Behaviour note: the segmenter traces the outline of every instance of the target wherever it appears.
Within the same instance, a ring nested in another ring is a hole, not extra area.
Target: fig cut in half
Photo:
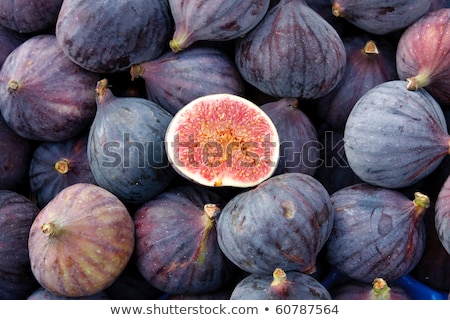
[[[167,129],[165,139],[165,145],[169,161],[175,170],[183,177],[202,185],[213,187],[236,187],[243,188],[255,186],[273,175],[278,163],[279,155],[279,137],[275,126],[267,114],[254,103],[242,97],[231,94],[222,93],[203,96],[191,101],[175,114]]]

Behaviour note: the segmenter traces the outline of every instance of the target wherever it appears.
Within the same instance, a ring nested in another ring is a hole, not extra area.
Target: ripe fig
[[[156,58],[166,50],[173,24],[167,0],[134,0],[132,4],[123,1],[112,4],[109,0],[92,1],[78,0],[63,1],[56,24],[55,34],[61,48],[70,59],[87,70],[100,73],[111,73],[127,69],[132,65]]]
[[[33,222],[29,231],[28,245],[32,271],[36,279],[44,288],[57,295],[69,297],[82,297],[96,294],[108,287],[117,279],[129,261],[133,251],[135,242],[134,234],[135,230],[133,221],[129,212],[122,202],[110,192],[96,185],[84,183],[78,183],[65,188],[42,209]]]
[[[17,47],[25,41],[28,37],[23,34],[21,34],[5,27],[0,25],[0,67],[1,67],[9,54]]]
[[[198,185],[184,185],[167,190],[139,207],[135,213],[134,218],[136,229],[136,264],[144,278],[153,286],[169,294],[196,294],[212,292],[221,288],[230,277],[233,266],[222,253],[217,243],[216,220],[222,206],[222,200],[217,194]]]
[[[439,239],[446,251],[450,254],[450,192],[450,178],[447,178],[438,195],[436,203],[436,207],[435,224]]]
[[[90,128],[88,139],[88,161],[97,184],[116,195],[124,202],[140,204],[150,199],[162,191],[171,183],[175,176],[168,162],[164,147],[164,135],[172,117],[166,110],[148,99],[136,97],[115,97],[108,85],[107,79],[102,79],[97,84],[97,112]]]
[[[39,212],[39,208],[29,199],[22,195],[16,192],[8,190],[0,190],[0,255],[2,258],[0,260],[0,300],[7,300],[24,299],[36,289],[34,288],[38,285],[33,276],[30,266],[28,243],[28,236],[29,230],[35,218]]]
[[[343,188],[330,196],[335,212],[332,232],[326,244],[327,260],[336,269],[351,278],[362,282],[371,283],[375,278],[380,277],[390,283],[407,274],[415,267],[424,252],[426,236],[423,216],[430,205],[430,199],[424,194],[417,192],[413,201],[398,191],[375,186],[366,183],[362,183]]]
[[[419,88],[425,88],[441,104],[450,106],[450,14],[450,8],[444,8],[439,10],[430,12],[415,22],[404,31],[399,40],[397,49],[396,58],[397,69],[400,79],[407,79],[407,88],[410,90],[416,90]]]
[[[229,300],[331,300],[331,296],[327,289],[317,280],[311,276],[301,272],[295,271],[286,272],[280,268],[276,268],[272,275],[268,274],[258,275],[260,274],[251,274],[238,283],[232,292]]]
[[[395,286],[391,286],[382,278],[375,278],[372,283],[352,281],[338,286],[329,291],[334,301],[335,300],[411,300],[411,298],[408,294],[402,287],[394,285]]]
[[[132,79],[139,78],[143,78],[148,98],[174,114],[186,104],[195,99],[208,94],[228,93],[242,96],[244,93],[244,83],[232,60],[225,52],[217,48],[209,47],[193,47],[175,54],[174,52],[170,51],[153,60],[140,63],[132,66],[130,71]]]
[[[176,113],[168,127],[165,137],[167,155],[172,167],[182,176],[199,184],[213,187],[228,186],[241,188],[255,186],[270,177],[276,169],[279,156],[279,138],[276,128],[270,118],[254,103],[242,97],[231,94],[222,93],[203,96],[193,100]]]
[[[376,0],[360,0],[356,1],[352,0],[332,0],[332,12],[334,16],[343,18],[361,29],[374,34],[383,35],[406,28],[428,11],[430,6],[430,0]]]
[[[96,184],[95,179],[91,171],[87,154],[87,133],[67,140],[56,142],[43,142],[37,146],[33,153],[29,167],[29,181],[30,189],[36,200],[37,205],[42,208],[63,189],[68,186],[80,182]]]
[[[263,92],[274,97],[287,98],[313,99],[324,95],[331,91],[343,77],[346,64],[345,48],[340,37],[335,29],[321,16],[307,5],[304,0],[282,0],[271,8],[261,22],[246,35],[237,41],[235,53],[235,59],[236,65],[242,76],[247,82]]]
[[[98,75],[83,69],[68,59],[59,46],[54,35],[42,34],[30,38],[19,46],[7,57],[0,71],[0,110],[6,122],[17,134],[27,139],[42,141],[60,141],[72,138],[89,126],[95,115],[95,93],[92,89],[98,79]]]
[[[174,20],[175,28],[172,38],[169,43],[170,47],[174,52],[178,52],[201,40],[214,41],[223,41],[235,39],[245,34],[255,27],[263,18],[269,8],[270,0],[256,0],[242,1],[238,0],[220,1],[216,1],[212,2],[208,0],[187,1],[169,0],[170,9]]]
[[[110,300],[110,297],[103,291],[101,291],[90,296],[74,297],[61,296],[54,293],[48,290],[43,287],[39,287],[32,293],[27,297],[27,300]]]
[[[270,274],[278,267],[282,268],[285,272],[296,271],[312,274],[316,271],[316,263],[318,254],[327,240],[331,231],[334,212],[328,192],[316,179],[309,175],[301,173],[285,173],[273,177],[263,182],[254,188],[240,193],[227,202],[219,217],[217,227],[219,245],[226,256],[241,269],[247,272],[257,274]]]
[[[393,80],[381,84],[371,89],[358,100],[349,115],[344,132],[344,145],[346,157],[351,168],[363,181],[376,185],[389,188],[400,188],[410,186],[427,176],[437,167],[449,151],[450,137],[448,133],[445,118],[441,107],[431,95],[423,89],[412,91],[406,89],[405,81],[399,80]]]

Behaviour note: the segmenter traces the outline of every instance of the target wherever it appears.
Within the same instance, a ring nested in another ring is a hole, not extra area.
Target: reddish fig
[[[436,210],[435,223],[438,236],[442,244],[448,253],[450,254],[450,178],[447,178],[438,195],[436,203]]]

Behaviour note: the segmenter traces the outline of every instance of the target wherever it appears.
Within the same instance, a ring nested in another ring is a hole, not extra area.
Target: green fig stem
[[[287,278],[287,276],[284,270],[280,268],[276,268],[273,273],[273,279],[270,285],[270,290],[273,295],[280,298],[289,296],[290,286],[290,282]]]
[[[55,236],[56,234],[57,229],[54,223],[52,222],[47,222],[49,223],[44,223],[41,227],[41,231],[48,236],[51,237]]]
[[[54,166],[57,172],[61,174],[66,174],[69,172],[70,168],[70,161],[67,159],[64,158],[59,160],[55,163],[55,166]]]
[[[416,212],[417,216],[421,216],[430,206],[430,200],[428,196],[420,192],[415,192],[414,195],[414,199],[413,201],[416,208]]]
[[[273,273],[273,280],[271,283],[271,287],[278,286],[288,281],[287,278],[287,276],[284,270],[280,268],[276,268]]]
[[[203,264],[205,262],[207,253],[207,241],[211,230],[215,225],[216,218],[221,211],[218,205],[214,204],[205,204],[204,209],[205,217],[207,218],[205,228],[200,244],[198,251],[199,251],[197,261],[199,264]]]
[[[378,48],[376,45],[375,41],[371,40],[370,40],[368,41],[367,41],[363,49],[363,53],[369,55],[375,55],[379,54]]]
[[[406,78],[407,84],[407,90],[412,91],[416,91],[429,85],[430,83],[430,79],[428,74],[426,73],[421,73],[413,77]]]
[[[389,300],[390,298],[390,288],[387,284],[385,280],[381,278],[377,278],[373,281],[372,286],[372,291],[373,297],[374,299],[385,300]]]
[[[10,80],[8,83],[8,91],[17,91],[19,88],[19,83],[15,80]]]

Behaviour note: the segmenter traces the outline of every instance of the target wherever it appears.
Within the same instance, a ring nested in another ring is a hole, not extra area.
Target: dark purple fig
[[[450,137],[448,133],[445,118],[440,106],[432,96],[423,89],[416,91],[410,91],[406,89],[405,81],[393,80],[379,85],[371,89],[358,100],[349,115],[344,132],[344,144],[346,157],[351,168],[363,181],[379,186],[391,188],[400,188],[410,186],[428,176],[440,163],[449,151]]]
[[[0,25],[0,67],[2,66],[7,57],[10,53],[28,38],[24,35],[19,33]]]
[[[167,190],[138,208],[134,216],[134,220],[136,228],[136,263],[142,275],[151,285],[169,294],[196,294],[212,292],[221,288],[229,278],[234,267],[225,257],[217,244],[216,219],[222,204],[221,198],[213,192],[198,186],[190,186],[186,185]]]
[[[407,27],[427,12],[430,6],[430,0],[376,0],[361,0],[357,1],[351,0],[332,0],[332,12],[336,17],[340,17],[345,19],[359,28],[373,34],[382,35],[401,30]]]
[[[398,79],[395,62],[395,48],[388,40],[362,32],[355,35],[349,36],[342,38],[346,49],[347,65],[343,78],[335,88],[331,92],[315,101],[314,105],[320,118],[324,120],[332,129],[343,132],[349,114],[358,99],[370,89],[381,83],[392,80]]]
[[[444,105],[450,106],[450,8],[444,8],[439,10],[430,12],[417,21],[406,29],[399,39],[396,57],[397,69],[400,79],[406,79],[408,90],[416,90],[420,88],[424,88],[431,93],[434,98],[439,102]]]
[[[382,278],[375,278],[372,283],[353,281],[337,286],[330,291],[333,300],[411,300],[411,296],[400,286],[391,286]]]
[[[2,151],[0,154],[0,190],[9,190],[21,193],[22,190],[27,189],[28,185],[28,172],[33,152],[33,147],[32,142],[16,134],[7,124],[0,114],[0,148]]]
[[[438,195],[435,208],[436,208],[435,223],[436,228],[439,239],[446,251],[450,254],[450,178],[447,178]]]
[[[23,43],[12,52],[5,61],[0,72],[0,110],[6,122],[18,135],[31,140],[48,141],[59,141],[72,138],[89,126],[95,114],[95,91],[92,89],[98,79],[97,75],[81,68],[66,57],[59,46],[54,35],[43,34],[32,37]]]
[[[209,47],[193,47],[175,54],[174,52],[170,51],[153,60],[145,62],[132,66],[131,71],[132,78],[142,78],[145,82],[145,86],[148,98],[161,106],[173,114],[191,101],[204,95],[223,93],[228,93],[242,96],[244,93],[244,83],[233,62],[227,54],[220,49]]]
[[[311,8],[317,12],[329,23],[335,28],[338,33],[342,36],[346,35],[355,31],[355,28],[347,21],[338,17],[334,16],[331,9],[331,0],[304,0]]]
[[[265,103],[259,107],[269,116],[277,129],[280,142],[280,155],[277,167],[274,174],[279,174],[287,172],[298,172],[313,175],[318,165],[319,155],[319,150],[317,132],[310,118],[300,109],[298,99],[292,98],[282,98],[277,101]]]
[[[243,1],[239,0],[219,1],[200,0],[194,1],[190,1],[168,0],[174,21],[175,29],[170,43],[170,47],[175,53],[183,50],[200,40],[215,41],[224,41],[238,38],[253,29],[263,18],[269,8],[270,0],[257,0]]]
[[[55,196],[38,214],[29,229],[28,246],[32,272],[40,285],[51,292],[61,296],[70,297],[84,297],[97,294],[111,285],[119,276],[125,268],[129,261],[133,252],[135,243],[135,230],[132,218],[128,210],[118,198],[108,191],[96,185],[85,183],[78,183],[67,187]]]
[[[286,272],[280,268],[276,268],[272,274],[251,274],[239,282],[236,286],[231,295],[230,300],[331,300],[331,296],[327,289],[317,280],[311,276],[301,272],[295,271]]]
[[[331,198],[335,213],[333,224],[333,229],[326,245],[328,262],[339,271],[351,278],[363,282],[370,283],[379,276],[389,283],[409,273],[419,261],[424,251],[426,237],[423,216],[430,204],[430,199],[425,195],[417,192],[413,201],[398,191],[375,186],[365,183],[361,183],[344,188],[332,194]]]
[[[118,196],[123,202],[140,204],[150,199],[162,191],[171,183],[175,176],[168,162],[164,146],[164,136],[172,116],[165,110],[155,103],[144,98],[134,97],[116,97],[108,87],[107,78],[97,82],[97,113],[91,126],[88,138],[88,158],[91,170],[98,185]]]
[[[89,296],[77,297],[70,297],[58,295],[50,291],[43,287],[39,287],[32,293],[27,298],[27,300],[110,300],[110,297],[103,291],[94,294]]]
[[[73,184],[81,182],[95,184],[96,182],[90,168],[87,153],[87,134],[84,134],[68,140],[57,142],[44,142],[38,145],[34,151],[31,161],[29,171],[29,178],[30,190],[33,194],[36,200],[37,205],[42,208],[61,191],[66,187]]]
[[[58,14],[64,0],[42,0],[38,1],[20,0],[16,0],[12,1],[0,1],[0,24],[14,31],[22,33],[33,33],[40,32],[53,26],[56,22]]]
[[[311,274],[315,273],[317,256],[327,240],[331,231],[334,212],[331,203],[329,195],[325,189],[314,177],[301,173],[285,173],[273,177],[263,182],[254,188],[240,193],[227,202],[220,215],[217,226],[219,246],[228,258],[244,271],[256,274],[271,274],[275,268],[279,267],[286,271],[297,271]]]
[[[7,300],[24,299],[34,291],[37,284],[31,271],[30,264],[28,246],[28,234],[33,221],[39,212],[39,208],[30,200],[24,196],[13,191],[5,190],[0,190],[0,257],[0,297],[1,300]]]
[[[444,8],[450,8],[450,0],[431,0],[430,9],[428,10],[433,11],[438,10]]]
[[[166,50],[172,28],[172,23],[169,6],[167,0],[156,0],[152,1],[140,0],[135,0],[131,6],[129,2],[117,2],[113,4],[106,0],[92,2],[83,0],[68,0],[63,2],[58,18],[55,31],[58,42],[66,55],[73,61],[88,70],[101,73],[111,73],[126,69],[135,64],[154,59]]]
[[[246,81],[263,92],[275,97],[289,97],[305,99],[311,99],[320,97],[331,91],[343,77],[346,64],[345,48],[340,37],[334,28],[321,16],[307,5],[304,0],[281,0],[278,4],[271,8],[262,21],[236,44],[235,59],[236,65],[241,74]]]

